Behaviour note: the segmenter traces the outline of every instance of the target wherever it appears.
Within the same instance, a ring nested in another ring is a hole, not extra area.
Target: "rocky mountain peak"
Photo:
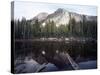
[[[62,8],[58,8],[55,12],[56,13],[62,13],[66,12],[66,10]]]
[[[33,18],[32,23],[32,25],[35,21],[36,20],[38,19],[38,21],[44,24],[47,22],[51,21],[55,21],[53,22],[57,25],[56,26],[64,25],[68,25],[70,20],[73,18],[74,18],[76,22],[80,22],[81,21],[82,23],[83,19],[83,15],[81,14],[76,13],[74,12],[70,12],[65,9],[61,8],[58,8],[58,9],[51,14],[50,14],[43,12],[39,14]],[[88,16],[84,15],[86,16],[86,20],[88,21],[92,21],[96,20],[96,17],[94,16]]]

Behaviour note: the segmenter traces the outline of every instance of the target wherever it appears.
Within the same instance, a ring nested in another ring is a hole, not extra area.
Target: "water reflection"
[[[68,53],[71,57],[76,63],[79,63],[80,69],[84,69],[82,67],[84,66],[84,64],[86,69],[90,68],[93,69],[91,68],[96,68],[96,62],[95,63],[93,62],[92,65],[94,64],[95,67],[86,67],[87,64],[88,66],[89,64],[89,62],[88,63],[88,64],[86,63],[87,61],[95,61],[97,60],[97,43],[93,41],[87,40],[86,40],[83,42],[79,40],[77,41],[73,39],[72,41],[72,38],[70,42],[69,39],[65,39],[67,40],[59,41],[50,41],[46,40],[42,41],[44,40],[40,41],[39,40],[37,41],[16,41],[15,44],[15,60],[17,60],[20,56],[21,60],[25,61],[24,60],[24,59],[26,60],[25,56],[26,58],[27,56],[30,57],[40,65],[43,65],[45,62],[46,64],[50,63],[54,65],[53,68],[52,69],[55,69],[54,66],[56,66],[56,71],[57,70],[69,70],[74,69],[70,66],[69,62],[66,64],[59,54],[60,53],[65,52],[63,53]],[[45,69],[41,70],[42,71],[46,71]],[[50,69],[48,70],[47,71],[48,71],[50,71]],[[54,70],[51,70],[51,72],[52,71]],[[91,66],[91,62],[90,63]],[[84,63],[81,63],[82,62]]]

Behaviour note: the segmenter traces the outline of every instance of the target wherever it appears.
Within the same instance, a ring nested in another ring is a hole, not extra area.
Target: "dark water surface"
[[[26,59],[24,58],[28,56],[30,58],[31,58],[37,62],[37,63],[42,65],[44,63],[52,63],[52,64],[49,64],[49,69],[47,64],[47,69],[45,70],[44,68],[44,71],[49,71],[51,70],[52,72],[54,68],[54,72],[56,70],[58,70],[57,65],[56,67],[53,63],[54,62],[53,58],[54,60],[54,56],[57,56],[57,53],[67,52],[76,63],[79,64],[80,68],[83,69],[89,69],[96,68],[97,52],[97,43],[95,41],[91,40],[84,40],[80,41],[79,39],[79,41],[71,40],[72,41],[67,40],[63,40],[59,41],[49,40],[50,41],[46,40],[45,41],[41,40],[26,40],[28,41],[24,40],[26,41],[16,41],[15,44],[15,61],[20,58],[22,60]],[[63,62],[64,61],[59,62],[61,63],[61,64],[65,64],[63,63],[60,62]],[[89,65],[90,63],[90,66],[85,66],[88,65]],[[71,69],[69,66],[69,70]],[[60,58],[57,59],[60,60]],[[49,70],[47,70],[48,68]]]

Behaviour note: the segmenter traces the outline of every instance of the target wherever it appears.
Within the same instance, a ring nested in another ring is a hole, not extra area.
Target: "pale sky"
[[[52,13],[58,9],[59,8],[63,8],[67,10],[67,11],[74,12],[81,14],[90,15],[97,16],[97,7],[95,6],[90,6],[76,5],[61,4],[44,3],[28,2],[19,1],[15,1],[14,4],[14,19],[22,19],[22,17],[25,17],[27,19],[31,19],[32,18],[38,14],[42,12],[46,12],[50,14],[51,13]]]

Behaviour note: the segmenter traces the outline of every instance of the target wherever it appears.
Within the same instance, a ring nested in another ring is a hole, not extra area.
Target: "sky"
[[[50,14],[57,10],[58,8],[62,8],[67,10],[68,11],[77,13],[82,14],[88,15],[97,16],[97,7],[95,6],[91,6],[77,5],[62,4],[60,4],[56,3],[58,4],[50,3],[44,3],[30,2],[16,1],[14,3],[14,19],[22,19],[22,17],[25,17],[26,19],[30,19],[37,15],[38,14],[42,12],[46,12],[46,13]]]

